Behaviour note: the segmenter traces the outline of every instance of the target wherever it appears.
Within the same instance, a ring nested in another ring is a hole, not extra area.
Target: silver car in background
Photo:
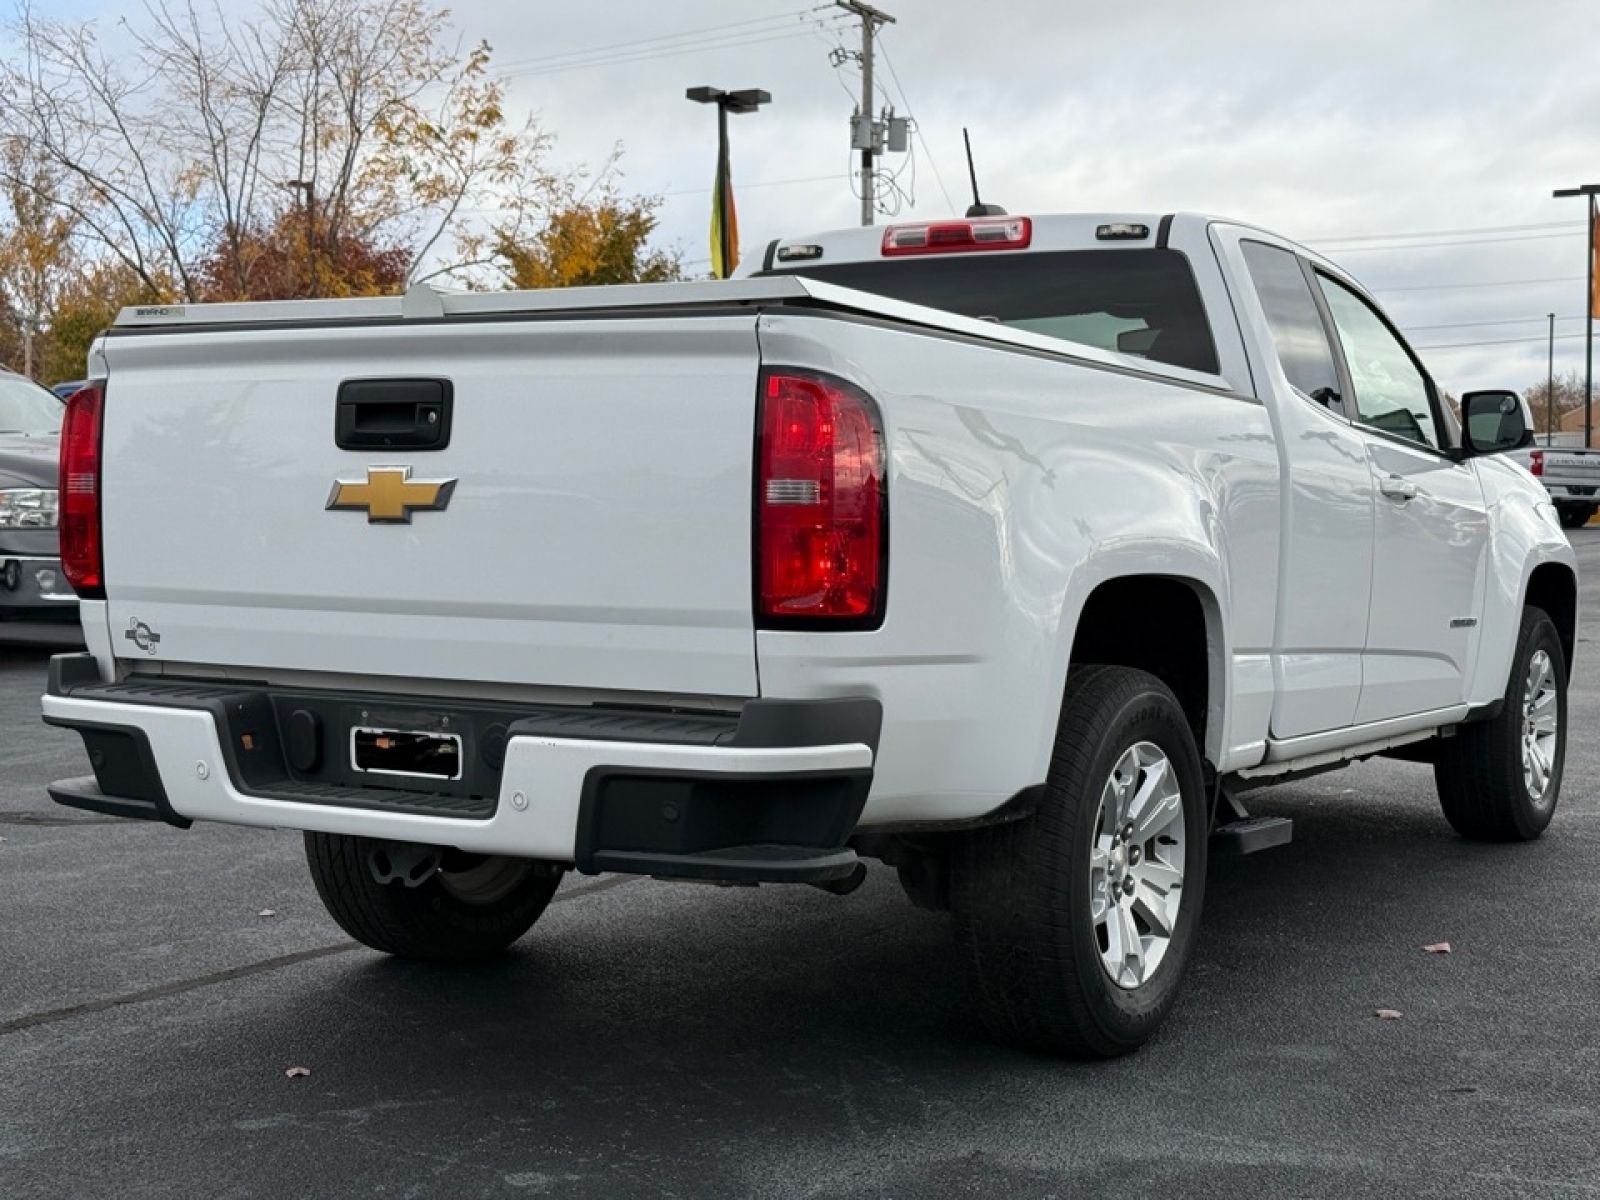
[[[0,369],[0,639],[15,632],[22,623],[76,626],[77,602],[61,571],[59,557],[58,512],[59,436],[64,409],[63,399],[24,376]]]

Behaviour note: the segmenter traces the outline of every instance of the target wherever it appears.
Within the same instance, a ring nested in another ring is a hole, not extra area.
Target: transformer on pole
[[[860,53],[863,74],[861,104],[852,121],[852,148],[860,151],[861,224],[868,227],[874,223],[874,157],[883,153],[886,147],[890,152],[904,152],[908,146],[908,124],[904,118],[896,118],[890,111],[882,121],[874,118],[874,39],[879,26],[895,23],[895,18],[859,0],[835,0],[836,5],[856,15],[861,21],[862,47]]]

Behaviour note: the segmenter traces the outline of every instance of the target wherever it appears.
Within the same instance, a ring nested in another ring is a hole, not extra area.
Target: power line
[[[774,32],[792,18],[802,18],[827,6],[823,5],[808,9],[799,9],[754,19],[726,23],[673,34],[650,37],[547,55],[510,60],[498,65],[500,69],[523,67],[539,67],[577,58],[608,56],[620,51],[637,52],[637,48],[651,46],[660,47],[684,42],[707,35],[729,36],[728,30],[744,29],[740,36],[763,32]],[[773,26],[767,30],[753,30],[746,27],[762,25]]]
[[[1525,232],[1550,229],[1585,228],[1583,222],[1552,222],[1537,224],[1515,225],[1404,233],[1325,236],[1299,239],[1308,245],[1327,244],[1337,242],[1358,242],[1400,240],[1422,238],[1463,236],[1484,233],[1498,233]]]
[[[1413,244],[1400,243],[1366,246],[1341,246],[1331,250],[1330,254],[1340,256],[1352,253],[1364,253],[1384,251],[1413,251],[1461,246],[1482,245],[1585,236],[1585,230],[1578,229],[1556,233],[1531,234],[1432,242],[1420,242]]]
[[[1519,324],[1544,324],[1550,319],[1548,315],[1535,317],[1508,319],[1489,321],[1465,322],[1423,325],[1404,325],[1407,330],[1414,331],[1501,326]],[[1557,316],[1557,320],[1566,321],[1583,319],[1580,314],[1571,316]]]
[[[958,211],[949,195],[937,165],[937,161],[921,131],[920,122],[915,122],[909,99],[884,45],[880,42],[880,48],[885,64],[906,108],[908,117],[913,117],[912,133],[914,137],[921,143],[946,204],[952,213]]]
[[[1584,275],[1538,279],[1473,282],[1423,285],[1410,285],[1385,288],[1373,288],[1368,290],[1381,294],[1429,290],[1448,290],[1473,288],[1522,286],[1570,282],[1585,279]]]
[[[773,187],[820,182],[837,182],[840,177],[836,174],[796,178],[792,179],[738,183],[739,192],[757,188]],[[697,188],[659,193],[661,197],[704,196],[708,188]]]
[[[1534,343],[1545,344],[1549,339],[1543,336],[1538,337],[1501,339],[1454,343],[1425,345],[1417,345],[1413,349],[1422,350],[1436,350]],[[1555,340],[1577,339],[1586,336],[1580,333],[1572,334],[1557,334]]]
[[[529,70],[501,72],[497,77],[501,79],[533,78],[571,71],[599,68],[681,56],[712,50],[723,50],[813,37],[809,30],[759,37],[742,37],[734,34],[729,40],[708,40],[694,45],[591,59]]]

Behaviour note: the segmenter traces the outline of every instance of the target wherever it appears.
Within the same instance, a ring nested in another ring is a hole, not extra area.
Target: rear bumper
[[[423,698],[304,692],[159,680],[111,685],[101,683],[90,655],[62,655],[53,660],[43,706],[45,722],[82,733],[95,775],[51,785],[57,803],[184,826],[195,820],[319,831],[567,862],[586,872],[615,871],[746,881],[821,881],[849,874],[856,858],[845,846],[866,801],[881,718],[877,700],[749,701],[739,714],[543,707],[518,709]],[[348,728],[356,722],[459,730],[468,766],[455,781],[362,777],[347,759]]]
[[[58,558],[0,553],[0,620],[26,615],[35,619],[76,620],[77,598],[67,583]]]

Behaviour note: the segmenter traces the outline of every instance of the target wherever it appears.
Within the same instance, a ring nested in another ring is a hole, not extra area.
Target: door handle
[[[1416,497],[1418,490],[1416,484],[1397,475],[1392,474],[1380,480],[1379,489],[1383,495],[1395,500],[1406,501]]]

